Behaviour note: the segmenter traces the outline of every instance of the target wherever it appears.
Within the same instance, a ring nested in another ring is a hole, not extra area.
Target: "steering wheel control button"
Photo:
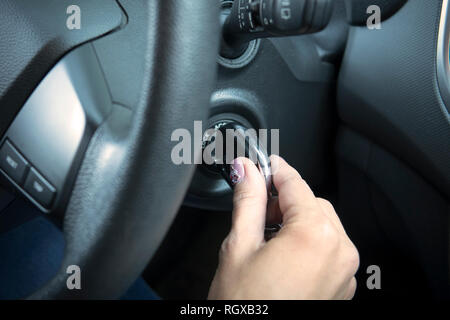
[[[4,171],[13,181],[21,186],[28,170],[28,163],[24,157],[13,147],[9,141],[6,141],[3,145],[0,151],[0,169]]]
[[[24,188],[29,194],[32,197],[44,207],[49,209],[51,205],[56,194],[56,189],[32,167],[30,171],[26,180]]]

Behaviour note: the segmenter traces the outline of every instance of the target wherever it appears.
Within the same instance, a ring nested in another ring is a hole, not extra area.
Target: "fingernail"
[[[240,183],[243,179],[245,175],[244,165],[242,160],[239,158],[233,160],[233,162],[230,167],[230,179],[231,183],[233,186]]]

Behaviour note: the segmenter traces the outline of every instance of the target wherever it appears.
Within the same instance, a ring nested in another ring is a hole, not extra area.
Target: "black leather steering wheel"
[[[148,23],[146,33],[144,73],[138,105],[127,108],[113,102],[109,113],[93,132],[82,153],[80,164],[73,185],[63,185],[71,191],[65,205],[63,229],[66,241],[65,256],[59,272],[51,281],[29,298],[37,299],[99,298],[110,299],[119,298],[142,272],[154,253],[169,227],[182,202],[194,171],[194,165],[175,165],[171,160],[171,133],[178,128],[193,129],[193,120],[207,120],[210,96],[215,82],[217,53],[219,45],[219,2],[210,0],[143,0]],[[0,85],[0,103],[1,109],[0,134],[4,140],[9,126],[33,90],[56,62],[74,48],[125,26],[126,13],[122,11],[122,27],[114,26],[117,16],[107,17],[108,10],[123,10],[116,1],[78,1],[90,20],[89,6],[97,7],[104,21],[93,30],[86,26],[85,33],[70,33],[57,28],[42,30],[41,37],[35,36],[37,23],[30,23],[34,17],[23,14],[35,1],[24,1],[5,0],[0,6],[0,52],[4,65]],[[66,272],[68,265],[79,265],[83,281],[81,290],[69,290],[65,284],[68,276]],[[9,52],[31,39],[35,40],[26,57],[19,57],[26,52]],[[49,0],[58,11],[70,2]],[[14,19],[11,15],[15,10],[23,19],[15,19],[14,26],[8,24]],[[44,10],[37,15],[53,14]],[[17,35],[17,27],[22,31]],[[44,151],[46,141],[42,141]]]

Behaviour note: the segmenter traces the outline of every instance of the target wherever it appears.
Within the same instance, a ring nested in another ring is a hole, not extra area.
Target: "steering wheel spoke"
[[[117,32],[116,45],[121,46],[121,33],[136,19],[140,19],[143,33],[136,58],[142,59],[143,73],[137,105],[124,106],[114,101],[107,72],[92,43],[85,43],[68,53],[67,47],[59,57],[64,56],[48,73],[32,93],[22,108],[3,132],[0,121],[1,170],[18,189],[45,213],[61,214],[66,242],[65,255],[60,270],[50,282],[29,298],[117,298],[135,281],[153,255],[179,209],[195,169],[194,165],[175,165],[171,160],[171,133],[178,128],[191,128],[194,120],[206,120],[216,75],[220,33],[219,26],[219,2],[207,0],[122,0],[123,10],[130,6],[139,6],[138,16],[126,14],[128,23]],[[81,290],[70,290],[66,284],[68,266],[76,265],[82,270]],[[92,3],[108,3],[116,6],[119,2],[106,0]],[[8,101],[0,90],[0,102]]]
[[[87,44],[70,53],[65,57],[52,69],[38,86],[27,101],[1,140],[1,150],[0,169],[10,181],[18,189],[43,212],[60,211],[64,210],[79,166],[84,152],[92,134],[103,121],[111,111],[112,104],[106,83],[91,44]]]

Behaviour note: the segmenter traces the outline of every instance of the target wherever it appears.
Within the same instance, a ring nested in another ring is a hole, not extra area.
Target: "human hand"
[[[231,231],[221,246],[219,265],[209,291],[208,299],[352,299],[356,289],[356,280],[354,276],[359,266],[359,256],[357,250],[347,235],[332,205],[324,199],[316,198],[311,190],[295,169],[290,166],[280,157],[272,156],[271,160],[278,163],[278,167],[273,176],[273,183],[278,192],[278,199],[272,201],[267,210],[267,193],[264,180],[257,168],[249,159],[243,158],[236,159],[233,166],[235,177],[234,206]],[[264,230],[266,222],[266,213],[269,220],[282,219],[283,226],[276,236],[269,241],[264,241]]]

